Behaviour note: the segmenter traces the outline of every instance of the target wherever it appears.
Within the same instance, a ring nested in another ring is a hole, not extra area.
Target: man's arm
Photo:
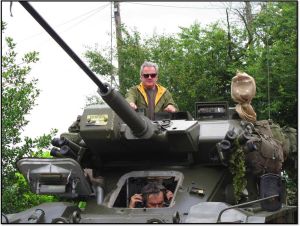
[[[165,101],[166,105],[165,103],[166,108],[165,106],[164,111],[169,112],[175,112],[179,110],[179,109],[177,105],[173,99],[171,93],[167,90],[166,89],[165,97]]]
[[[126,92],[125,98],[126,100],[133,109],[136,110],[137,108],[136,104],[137,96],[136,89],[135,87],[131,87],[127,93]]]

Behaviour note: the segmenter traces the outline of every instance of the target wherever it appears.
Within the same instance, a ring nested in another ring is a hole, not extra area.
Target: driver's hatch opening
[[[136,194],[142,194],[142,202],[138,202],[134,208],[147,208],[146,203],[146,197],[142,192],[146,185],[153,184],[162,185],[163,190],[162,190],[164,198],[163,207],[170,207],[174,205],[174,199],[179,186],[181,186],[183,178],[183,174],[179,172],[173,171],[136,171],[127,174],[120,178],[117,189],[113,193],[111,197],[110,203],[112,204],[111,207],[122,208],[128,208],[129,206],[131,197]],[[170,198],[170,193],[172,194]]]

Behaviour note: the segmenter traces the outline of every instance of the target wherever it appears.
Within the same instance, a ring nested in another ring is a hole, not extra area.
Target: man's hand
[[[173,105],[169,104],[164,110],[164,111],[169,112],[176,112],[176,109]]]
[[[129,104],[135,111],[137,108],[137,107],[135,103],[131,102]]]
[[[167,190],[166,195],[167,200],[170,201],[173,197],[173,193],[169,190]]]
[[[132,196],[130,200],[129,208],[134,208],[136,207],[136,203],[139,202],[141,202],[142,204],[143,200],[142,195],[140,194],[136,194]]]

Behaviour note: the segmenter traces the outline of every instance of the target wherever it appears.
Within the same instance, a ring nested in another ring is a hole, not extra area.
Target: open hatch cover
[[[80,196],[88,196],[92,194],[92,190],[90,185],[86,179],[84,175],[83,171],[80,165],[75,160],[68,158],[58,159],[50,158],[46,159],[36,158],[23,158],[17,162],[17,166],[19,170],[24,176],[27,180],[30,186],[32,192],[38,194],[54,194],[66,197],[72,198]]]

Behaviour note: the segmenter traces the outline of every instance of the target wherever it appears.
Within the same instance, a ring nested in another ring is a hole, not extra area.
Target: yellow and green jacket
[[[132,102],[136,104],[138,108],[143,108],[148,109],[148,100],[146,92],[141,82],[139,85],[134,86],[130,88],[126,95],[126,99],[128,103]],[[169,104],[173,105],[176,109],[178,112],[178,107],[174,101],[170,92],[164,87],[156,83],[157,91],[155,99],[155,112],[162,112]]]

